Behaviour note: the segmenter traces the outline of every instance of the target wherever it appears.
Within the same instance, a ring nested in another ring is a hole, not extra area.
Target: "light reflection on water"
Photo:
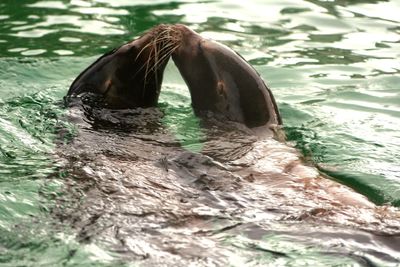
[[[128,0],[114,1],[99,0],[89,1],[19,1],[7,0],[0,3],[0,98],[3,102],[25,94],[31,94],[46,89],[45,97],[59,99],[64,95],[70,82],[96,56],[137,36],[143,31],[159,23],[185,23],[205,35],[228,45],[239,52],[254,65],[272,89],[282,112],[289,137],[305,155],[311,157],[323,170],[366,194],[378,203],[389,202],[400,206],[400,87],[400,31],[399,20],[400,6],[398,1],[299,1],[295,0],[277,1],[173,1],[132,1]],[[52,126],[43,126],[42,130],[17,131],[22,127],[18,119],[25,118],[27,124],[46,124],[47,117],[43,115],[41,123],[27,116],[33,109],[18,109],[10,112],[8,101],[1,112],[0,156],[16,154],[28,163],[19,165],[1,158],[2,175],[10,174],[9,178],[3,178],[1,196],[6,196],[0,203],[9,208],[9,217],[0,212],[0,226],[8,225],[5,221],[15,221],[27,214],[28,207],[38,211],[37,197],[32,193],[38,185],[31,181],[14,195],[7,195],[15,187],[15,170],[22,169],[19,179],[33,179],[33,173],[42,168],[44,175],[52,170],[51,163],[44,163],[47,157],[40,154],[36,159],[30,151],[51,154],[52,136],[42,136],[43,141],[34,136],[49,131]],[[196,146],[201,137],[192,132],[182,134],[179,108],[190,108],[186,98],[173,90],[177,86],[184,86],[182,81],[176,79],[177,73],[168,73],[161,103],[172,111],[165,119],[172,129],[176,129],[183,135],[176,137],[189,146]],[[10,144],[13,138],[24,141]],[[358,183],[368,189],[357,188]],[[23,106],[25,99],[16,104]],[[32,148],[32,143],[41,149]],[[167,106],[172,101],[175,105]]]

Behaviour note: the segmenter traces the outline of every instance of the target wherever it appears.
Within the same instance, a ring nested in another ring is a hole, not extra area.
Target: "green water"
[[[57,128],[66,127],[73,136],[73,126],[61,119],[63,111],[60,103],[74,77],[99,55],[131,39],[150,27],[160,23],[184,23],[206,36],[229,45],[252,63],[273,91],[282,114],[287,135],[306,156],[318,164],[319,168],[341,182],[351,186],[378,204],[390,203],[400,207],[400,1],[319,1],[315,0],[261,1],[132,1],[128,0],[112,1],[101,0],[81,1],[28,1],[2,0],[0,4],[0,266],[86,266],[104,264],[112,257],[95,245],[80,245],[71,238],[69,226],[61,226],[50,218],[49,209],[63,182],[63,173],[59,171],[60,161],[54,153]],[[170,68],[166,73],[166,86],[160,101],[167,112],[166,119],[171,128],[181,132],[189,122],[182,119],[190,108],[188,95],[176,93],[173,86],[184,86],[176,70]],[[202,137],[192,133],[185,133],[177,137],[188,147]],[[183,107],[184,111],[167,107],[169,102]],[[311,257],[298,254],[299,260]]]

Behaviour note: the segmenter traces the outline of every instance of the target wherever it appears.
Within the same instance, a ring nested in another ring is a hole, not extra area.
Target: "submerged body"
[[[102,119],[114,123],[114,128],[93,126],[83,116],[82,112],[75,107],[69,110],[71,120],[75,122],[78,132],[72,143],[59,147],[59,155],[66,160],[64,170],[70,175],[64,180],[68,186],[53,214],[75,228],[79,241],[96,243],[119,259],[133,261],[140,266],[269,266],[297,266],[306,258],[317,261],[320,266],[333,266],[328,262],[352,266],[396,266],[400,260],[400,230],[399,211],[390,207],[376,207],[363,196],[345,186],[324,177],[313,167],[306,165],[296,149],[270,138],[262,140],[234,123],[211,122],[201,130],[208,136],[202,141],[203,149],[198,153],[183,149],[168,128],[160,123],[163,114],[156,109],[147,109],[127,111],[102,111]],[[124,129],[119,128],[122,123],[126,123]]]

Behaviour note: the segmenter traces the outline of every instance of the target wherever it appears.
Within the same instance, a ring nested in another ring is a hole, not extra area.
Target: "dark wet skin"
[[[174,25],[174,29],[179,30],[181,37],[181,43],[179,47],[172,55],[174,61],[186,83],[191,93],[192,105],[196,113],[206,112],[211,111],[225,116],[230,120],[242,123],[249,127],[255,127],[274,124],[282,124],[282,120],[280,116],[279,111],[271,91],[265,84],[257,72],[239,55],[227,47],[219,43],[204,38],[184,25]]]
[[[96,97],[96,101],[101,101],[105,107],[119,109],[141,107],[153,107],[157,105],[158,99],[160,93],[164,70],[170,56],[164,57],[166,50],[163,50],[163,43],[157,43],[155,46],[150,43],[164,30],[164,24],[152,29],[139,38],[109,52],[102,56],[79,75],[71,85],[66,99],[90,93]],[[153,57],[156,51],[158,58]],[[156,61],[157,66],[153,66]]]
[[[202,126],[206,135],[201,152],[197,153],[185,150],[161,123],[162,113],[158,108],[117,110],[92,107],[83,107],[74,106],[68,110],[68,120],[76,122],[77,136],[67,144],[60,144],[58,148],[60,157],[64,159],[64,170],[70,174],[66,180],[65,195],[59,199],[52,213],[58,218],[76,229],[78,240],[85,243],[96,242],[126,261],[135,261],[141,266],[187,266],[191,264],[198,266],[228,266],[234,263],[238,266],[265,266],[259,258],[268,255],[273,259],[291,262],[291,249],[272,246],[268,241],[270,237],[277,236],[291,243],[313,249],[322,256],[344,259],[362,266],[375,266],[382,262],[389,266],[395,266],[400,260],[400,212],[392,207],[378,207],[356,192],[323,176],[312,165],[308,166],[299,154],[293,147],[272,138],[261,138],[252,130],[240,123],[227,121],[219,117],[203,119]],[[272,123],[280,123],[276,116]]]

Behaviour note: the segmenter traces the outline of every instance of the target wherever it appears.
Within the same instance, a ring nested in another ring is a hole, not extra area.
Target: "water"
[[[56,143],[69,142],[74,135],[74,125],[62,116],[65,112],[60,103],[74,77],[99,55],[131,39],[150,27],[160,23],[184,23],[206,36],[229,45],[253,64],[272,89],[282,114],[287,135],[300,151],[323,171],[339,181],[352,187],[376,203],[400,206],[400,125],[400,78],[399,74],[400,34],[400,1],[358,1],[354,4],[341,1],[260,1],[173,1],[113,1],[19,1],[3,0],[0,4],[0,260],[0,266],[57,266],[85,266],[106,264],[114,257],[103,244],[78,242],[69,223],[60,223],[50,212],[56,200],[62,196],[68,172],[63,172],[63,158],[59,159]],[[160,106],[166,115],[162,119],[162,123],[181,145],[193,151],[201,151],[205,137],[191,111],[188,94],[176,70],[172,66],[167,69]],[[291,246],[293,238],[275,233],[264,236],[264,247],[289,254],[290,261],[265,253],[258,262],[264,263],[275,259],[274,265],[293,266],[322,264],[335,266],[358,266],[356,262],[346,259],[339,263],[334,255],[322,255],[304,245]],[[247,244],[240,235],[227,241],[239,247]],[[63,129],[65,140],[60,140],[59,129]],[[393,262],[387,261],[383,266],[396,266]],[[282,233],[292,232],[283,228]]]

